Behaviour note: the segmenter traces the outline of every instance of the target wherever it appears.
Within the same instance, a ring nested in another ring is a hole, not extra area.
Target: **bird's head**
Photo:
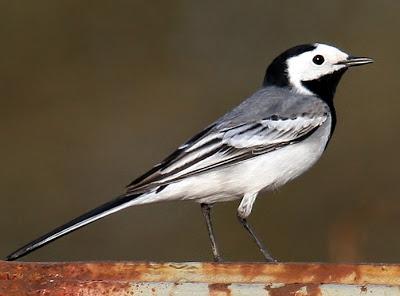
[[[350,67],[367,64],[373,62],[372,59],[364,57],[354,57],[332,46],[318,43],[295,46],[287,50],[274,59],[267,69],[264,81],[264,86],[272,85],[280,87],[288,87],[297,93],[313,95],[317,95],[328,100],[332,100],[336,87],[345,71]]]

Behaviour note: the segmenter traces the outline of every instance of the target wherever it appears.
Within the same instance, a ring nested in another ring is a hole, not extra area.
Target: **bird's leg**
[[[214,235],[213,230],[210,213],[211,209],[211,207],[209,204],[201,203],[201,209],[206,221],[207,228],[209,236],[211,242],[211,246],[213,254],[214,260],[215,262],[219,262],[222,261],[222,257],[220,256],[216,242]]]
[[[237,217],[238,217],[239,221],[248,232],[253,239],[256,243],[264,257],[267,262],[277,262],[277,260],[272,257],[268,250],[263,244],[257,237],[254,231],[250,225],[248,223],[246,218],[242,218],[239,214]]]

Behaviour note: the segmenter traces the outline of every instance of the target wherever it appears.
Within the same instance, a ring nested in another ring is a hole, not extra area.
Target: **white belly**
[[[256,193],[262,190],[271,190],[283,185],[306,171],[319,159],[323,152],[328,141],[331,127],[331,118],[329,117],[322,126],[309,137],[303,141],[265,154],[260,155],[232,166],[227,167],[184,179],[184,180],[169,185],[158,194],[153,193],[139,198],[133,204],[139,204],[141,199],[144,203],[168,200],[194,200],[198,202],[212,203],[233,200],[243,197],[244,194]]]

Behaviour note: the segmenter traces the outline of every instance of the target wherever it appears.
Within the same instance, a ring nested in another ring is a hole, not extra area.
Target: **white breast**
[[[253,172],[253,178],[259,181],[255,182],[253,190],[272,189],[281,186],[300,175],[310,168],[321,156],[329,139],[331,128],[331,117],[328,117],[325,123],[319,128],[309,137],[298,143],[284,147],[273,152],[262,155],[259,159],[257,158],[252,161],[253,169],[249,168],[249,172]],[[249,183],[251,178],[246,178]],[[260,177],[255,177],[257,173]],[[249,188],[251,193],[251,188]]]

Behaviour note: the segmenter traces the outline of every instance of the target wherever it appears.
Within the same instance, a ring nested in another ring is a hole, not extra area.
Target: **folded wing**
[[[259,120],[225,128],[219,128],[215,124],[209,127],[180,147],[172,154],[146,174],[129,184],[127,190],[130,193],[138,193],[149,190],[162,187],[187,177],[192,176],[238,163],[261,154],[269,152],[297,142],[310,135],[326,121],[328,114],[325,112],[317,114],[303,114],[300,116],[290,118],[274,115]]]

